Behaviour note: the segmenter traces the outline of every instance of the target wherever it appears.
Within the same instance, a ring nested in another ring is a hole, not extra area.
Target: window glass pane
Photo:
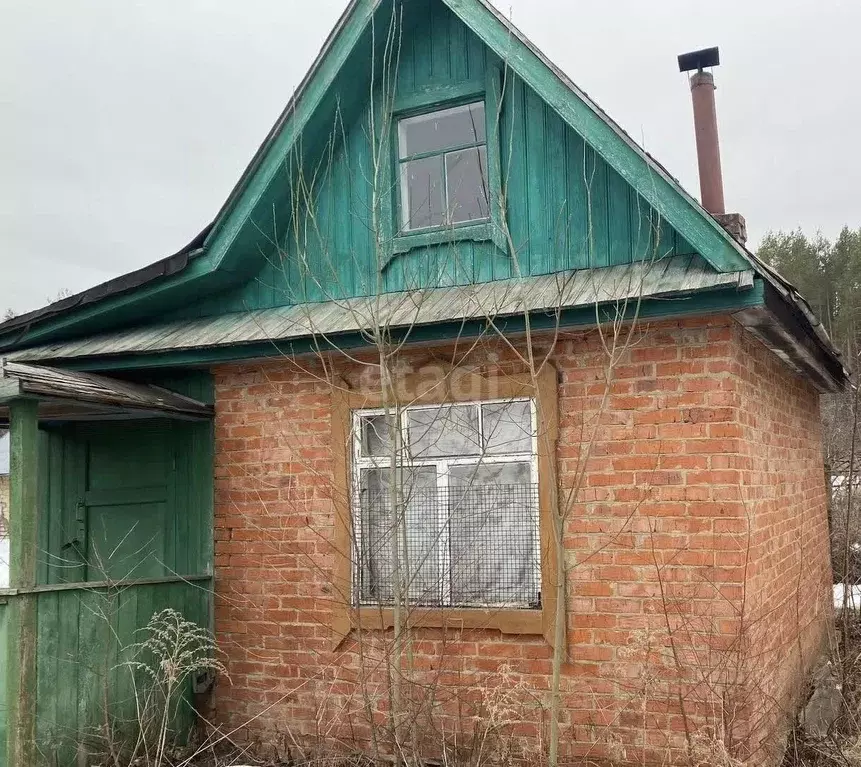
[[[390,604],[393,600],[394,544],[396,539],[402,583],[408,591],[410,601],[415,604],[439,604],[441,598],[439,571],[439,509],[435,467],[402,469],[400,484],[392,485],[390,469],[362,469],[360,480],[361,543],[359,596],[362,603]],[[393,513],[393,488],[395,501]]]
[[[451,559],[450,582],[452,604],[464,605],[511,605],[523,607],[537,606],[540,600],[540,590],[537,562],[538,501],[536,488],[531,482],[531,465],[524,462],[451,467],[449,479],[450,555]]]
[[[445,158],[448,207],[448,222],[455,223],[485,219],[489,217],[489,210],[487,188],[486,146],[448,153]]]
[[[387,420],[385,414],[361,417],[361,433],[362,455],[368,457],[374,457],[389,456],[394,436],[392,425],[394,421],[394,417],[390,415]]]
[[[419,154],[439,151],[454,147],[486,142],[485,103],[477,103],[443,110],[401,120],[399,126],[400,159]]]
[[[483,405],[483,429],[486,453],[493,454],[532,453],[533,448],[532,439],[533,435],[531,405],[530,401]]]
[[[443,158],[439,156],[427,158],[403,163],[401,167],[402,215],[402,223],[405,229],[417,229],[444,225]]]
[[[476,406],[444,406],[433,408],[409,410],[407,415],[411,455],[416,458],[427,458],[449,456],[477,455],[480,451],[480,444],[478,428],[478,410]]]

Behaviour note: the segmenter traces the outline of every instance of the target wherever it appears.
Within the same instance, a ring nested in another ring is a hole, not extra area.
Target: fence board
[[[7,741],[6,736],[7,710],[6,701],[7,682],[6,677],[6,666],[5,661],[0,665],[0,764],[5,766]],[[6,603],[0,598],[0,659],[5,659],[7,656],[7,614],[8,612]]]
[[[38,607],[37,714],[37,750],[44,764],[75,764],[81,752],[96,755],[104,745],[104,726],[109,722],[120,736],[136,721],[134,692],[129,669],[121,665],[130,655],[122,650],[143,639],[142,629],[157,610],[171,607],[183,613],[186,618],[204,626],[209,624],[209,582],[151,583],[113,588],[74,589],[32,594]],[[0,767],[6,767],[6,721],[5,680],[0,679]],[[193,724],[193,713],[189,705],[182,705],[175,725],[181,738]],[[7,605],[0,601],[0,657],[5,657]]]

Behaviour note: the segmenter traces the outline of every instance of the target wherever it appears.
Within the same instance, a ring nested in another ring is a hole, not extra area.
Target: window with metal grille
[[[353,412],[354,600],[359,604],[392,605],[398,592],[403,600],[418,606],[538,608],[541,582],[537,477],[537,446],[535,405],[530,399],[410,407],[398,413],[367,409]]]
[[[398,124],[398,161],[400,174],[401,212],[401,228],[405,233],[489,220],[487,157],[487,138],[484,102],[478,102],[401,119]]]

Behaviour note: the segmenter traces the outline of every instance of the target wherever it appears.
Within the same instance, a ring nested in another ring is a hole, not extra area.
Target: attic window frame
[[[483,79],[427,87],[418,92],[397,98],[392,109],[393,128],[391,133],[389,177],[386,181],[392,193],[382,195],[382,221],[384,238],[391,243],[391,252],[380,270],[385,271],[396,257],[416,249],[467,241],[476,242],[491,242],[499,249],[507,253],[508,245],[504,234],[501,187],[500,111],[502,102],[503,72],[501,64],[489,62]],[[489,218],[438,227],[404,231],[401,222],[401,188],[399,152],[399,123],[403,119],[472,103],[484,101],[486,128],[487,189],[489,210]]]
[[[398,116],[397,121],[397,151],[398,223],[400,236],[409,235],[482,224],[491,221],[490,198],[490,186],[488,164],[487,105],[484,97],[459,104],[438,105],[415,114]],[[477,132],[480,121],[474,123],[476,129],[471,139],[457,142],[431,150],[419,152],[409,152],[406,146],[406,127],[410,122],[423,117],[428,118],[461,112],[473,113],[474,109],[480,109],[484,123],[482,134]],[[485,215],[458,221],[452,220],[455,210],[449,185],[449,156],[474,151],[479,155],[479,169],[483,186]],[[440,166],[440,190],[443,206],[441,223],[430,223],[426,225],[412,225],[412,209],[410,204],[409,169],[410,164],[434,159]]]

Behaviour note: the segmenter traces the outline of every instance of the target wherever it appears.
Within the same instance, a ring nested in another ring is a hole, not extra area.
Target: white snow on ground
[[[9,548],[9,539],[0,539],[0,588],[8,588],[9,584],[9,571],[8,566],[10,549]]]
[[[855,610],[861,609],[861,585],[855,585],[850,587],[849,600],[849,605],[850,609]],[[834,604],[835,608],[842,609],[844,596],[844,584],[835,584],[833,588]]]

